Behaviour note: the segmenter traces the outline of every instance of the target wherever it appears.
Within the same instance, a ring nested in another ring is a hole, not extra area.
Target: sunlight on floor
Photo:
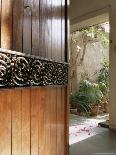
[[[79,142],[93,136],[105,131],[107,130],[104,128],[100,128],[102,127],[98,126],[98,123],[105,121],[108,116],[108,115],[103,116],[99,116],[92,118],[87,118],[74,115],[70,115],[70,120],[69,135],[69,144],[71,145],[75,143]]]

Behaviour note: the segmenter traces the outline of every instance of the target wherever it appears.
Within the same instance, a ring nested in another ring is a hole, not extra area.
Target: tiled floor
[[[70,137],[69,140],[69,144],[71,145],[75,143],[79,142],[93,136],[105,131],[107,130],[104,128],[99,127],[98,124],[100,122],[102,122],[106,120],[106,115],[101,117],[101,116],[90,118],[81,117],[76,115],[70,115],[70,121],[69,136]]]
[[[73,115],[71,115],[70,120],[70,154],[68,155],[116,155],[116,133],[111,131],[108,129],[98,127],[98,123],[105,120],[107,118],[103,117],[91,118],[88,119],[81,117]]]
[[[105,131],[92,137],[82,141],[74,144],[70,146],[70,151],[69,155],[116,155],[116,133],[108,130],[107,128],[107,131]]]

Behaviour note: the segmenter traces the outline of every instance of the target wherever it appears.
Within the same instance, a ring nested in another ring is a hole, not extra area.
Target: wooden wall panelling
[[[48,5],[47,0],[44,0],[43,3],[42,7],[43,6],[42,8],[43,12],[43,27],[42,31],[43,31],[42,35],[44,48],[42,49],[44,49],[43,53],[43,57],[47,58],[48,53],[47,55],[48,48]]]
[[[44,147],[45,151],[44,154],[47,155],[51,155],[51,139],[52,141],[51,136],[52,132],[51,131],[51,125],[52,113],[51,115],[52,111],[51,95],[51,90],[50,88],[46,88],[46,94],[45,107],[46,105],[45,110],[45,136],[46,134],[45,139],[45,149]],[[51,33],[52,31],[52,23],[51,18],[52,20],[52,14],[51,10],[52,6],[52,1],[50,0],[46,0],[46,5],[45,9],[46,11],[45,32],[45,44],[44,42],[45,46],[45,57],[51,59],[52,39],[51,41],[52,37]]]
[[[62,108],[63,105],[61,105],[65,103],[62,103],[62,87],[58,87],[60,88],[57,88],[57,155],[62,154],[60,155],[64,155],[64,148],[61,146],[64,146],[63,134],[61,134],[65,131],[64,130],[62,122],[63,117],[62,117],[64,112]],[[57,6],[58,4],[57,9],[57,49],[58,47],[57,56],[57,60],[59,61],[63,61],[62,58],[62,17],[61,19],[62,15],[61,13],[62,9],[61,11],[62,2],[57,0]]]
[[[63,144],[62,138],[63,140],[62,134],[63,130],[62,129],[62,101],[61,88],[57,88],[57,148],[56,152],[57,150],[56,155],[63,155],[63,146],[62,148]]]
[[[66,92],[67,88],[65,87],[63,88],[62,89],[62,127],[64,132],[61,133],[64,135],[64,136],[62,140],[63,140],[63,147],[64,145],[63,149],[64,147],[63,154],[66,155],[67,155],[68,151],[67,153],[67,147],[68,147],[67,143],[67,139],[66,136],[67,138],[69,133],[66,131],[68,131],[67,128],[67,124],[64,123],[68,123],[67,120],[67,103],[66,99],[67,95],[66,97]]]
[[[22,155],[22,148],[21,150],[22,146],[22,91],[20,89],[16,89],[11,93],[13,93],[12,100],[12,155]]]
[[[2,11],[2,0],[0,0],[0,48],[1,46],[1,23]]]
[[[3,48],[12,49],[12,1],[10,0],[2,0],[1,13],[2,17],[1,15],[1,47]]]
[[[51,129],[51,119],[52,107],[50,101],[50,92],[51,92],[49,88],[46,88],[46,101],[45,114],[46,112],[45,117],[45,136],[46,134],[45,139],[45,150],[44,155],[51,155],[51,134],[52,136]]]
[[[24,0],[24,4],[23,19],[23,52],[27,54],[31,54],[32,50],[32,11],[33,1],[31,0]]]
[[[12,126],[11,128],[12,123],[12,119],[11,102],[12,104],[10,96],[11,98],[12,96],[11,91],[7,90],[1,90],[0,93],[0,154],[3,155],[11,155],[12,149],[11,150],[12,144],[12,135],[11,137],[12,131]],[[1,0],[3,1],[0,1],[0,9],[1,7],[0,13],[1,11],[0,17],[1,15],[0,24],[0,29],[1,27],[0,36],[0,42],[1,48],[13,49],[12,48],[12,1],[7,0],[5,1]]]
[[[51,52],[52,46],[52,9],[51,11],[52,7],[52,0],[47,0],[47,25],[45,26],[47,26],[46,30],[47,28],[46,32],[47,34],[46,47],[47,45],[46,50],[46,57],[50,59],[52,58],[52,50]]]
[[[40,109],[39,108],[39,104],[41,104],[40,99],[40,94],[41,92],[39,87],[39,89],[37,88],[32,88],[31,91],[31,98],[30,96],[31,100],[30,102],[31,104],[31,112],[30,110],[31,114],[31,134],[30,132],[31,138],[31,155],[38,155],[39,153],[39,147],[40,149],[39,144],[39,137],[40,139],[39,134],[39,128],[41,128],[41,124],[39,127],[39,122],[41,118],[39,118]]]
[[[40,88],[39,99],[38,98],[39,106],[39,114],[38,112],[39,116],[38,114],[39,122],[39,154],[41,155],[45,154],[45,143],[46,145],[45,139],[45,135],[46,137],[45,132],[45,118],[46,120],[45,116],[46,106],[45,108],[46,102],[46,89],[44,88]]]
[[[37,55],[37,57],[40,53],[39,45],[40,47],[39,40],[39,32],[40,34],[39,30],[39,25],[40,27],[39,23],[40,25],[39,13],[39,9],[40,5],[39,7],[40,1],[41,0],[33,0],[32,15],[32,53],[33,55]]]
[[[4,130],[3,135],[0,134],[0,150],[1,155],[31,155],[66,155],[67,139],[63,136],[67,134],[67,125],[66,127],[67,120],[66,93],[66,88],[54,86],[55,87],[41,88],[35,88],[15,89],[10,91],[6,90],[7,91],[0,92],[0,109],[1,113],[0,114],[1,118],[0,122],[3,126],[0,125],[0,131]],[[60,1],[58,0],[14,0],[12,5],[12,0],[8,1],[8,0],[2,1],[2,7],[1,30],[1,47],[4,48],[13,49],[17,51],[21,51],[28,54],[32,54],[41,56],[55,60],[60,61],[65,61],[65,23],[65,15],[64,8],[65,0]],[[9,140],[2,141],[2,139],[6,139],[6,136],[8,136]],[[8,117],[4,116],[8,113]],[[5,10],[8,9],[8,11]],[[10,98],[10,100],[7,99]]]
[[[61,33],[62,39],[61,37],[62,45],[62,61],[65,61],[65,0],[62,0],[61,9],[62,20],[61,21],[61,27],[62,31]]]
[[[46,103],[45,114],[46,112],[45,117],[45,135],[46,133],[45,142],[46,142],[45,145],[45,155],[51,155],[52,146],[51,145],[52,137],[51,139],[52,133],[51,127],[52,115],[52,105],[51,98],[52,93],[51,89],[53,88],[46,88]],[[52,0],[47,0],[46,3],[46,29],[45,33],[46,33],[45,37],[46,53],[46,58],[51,59],[52,57],[52,51],[51,53],[52,47],[52,10],[51,12],[52,4]]]
[[[31,141],[30,143],[31,138],[30,140],[31,125],[30,121],[31,121],[30,119],[31,115],[30,117],[31,113],[30,115],[31,108],[30,110],[31,105],[29,104],[31,104],[30,99],[30,88],[28,89],[22,89],[22,98],[21,103],[22,101],[21,108],[21,116],[22,114],[21,119],[22,119],[21,122],[22,123],[21,126],[21,133],[22,131],[21,138],[21,146],[22,144],[21,149],[21,151],[22,155],[29,155],[31,154],[30,151]],[[33,149],[33,145],[31,148],[32,149]],[[36,125],[37,123],[36,121],[36,123],[34,122]]]
[[[12,49],[16,51],[22,52],[23,48],[22,50],[23,43],[22,45],[23,41],[22,43],[23,31],[23,0],[14,0],[13,3],[13,23],[12,21],[13,25],[13,31],[12,36],[13,34],[13,41],[12,39],[13,43],[13,47]]]
[[[62,2],[58,0],[57,1],[57,6],[58,4],[56,12],[57,14],[57,49],[58,47],[57,59],[58,61],[62,61],[62,24],[61,26],[62,22],[62,11],[61,13],[62,9],[61,5],[62,7]]]
[[[39,33],[39,38],[40,52],[40,56],[45,57],[46,57],[46,53],[45,40],[46,25],[46,0],[40,0],[40,24],[39,31],[40,35]]]
[[[64,57],[66,62],[68,62],[69,50],[69,45],[70,47],[69,42],[70,38],[70,34],[69,30],[70,32],[70,27],[69,14],[68,9],[69,11],[69,0],[65,0],[65,9],[64,7],[65,15],[64,14],[65,22],[64,30],[65,34],[65,42],[64,40],[65,44],[63,45],[65,45],[65,49],[64,53],[65,57]],[[66,87],[65,88],[65,93],[64,97],[65,105],[65,117],[64,115],[65,120],[64,125],[65,123],[65,153],[66,155],[69,154],[69,90],[68,86]]]
[[[41,3],[42,5],[42,0],[40,0],[39,5],[39,56],[43,56],[42,55],[43,48],[42,50],[43,47],[42,40],[42,8]]]
[[[62,89],[62,109],[64,112],[62,116],[62,121],[64,122],[62,122],[64,133],[64,155],[67,155],[69,153],[68,151],[69,147],[68,149],[69,145],[69,125],[68,120],[69,120],[68,116],[69,114],[68,107],[69,109],[68,105],[67,94],[67,89],[69,88],[65,87],[63,88]],[[66,7],[67,3],[67,0],[62,0],[62,40],[61,38],[62,42],[62,61],[67,61],[67,53],[68,55],[67,51],[68,52],[67,46],[68,44],[67,35],[67,5]]]
[[[54,87],[55,88],[51,88],[50,92],[51,90],[51,95],[50,93],[51,97],[50,95],[51,109],[51,155],[52,155],[56,154],[57,148],[57,123],[56,125],[57,119],[57,108],[56,110],[57,106],[56,98],[57,100],[56,88]]]
[[[9,95],[10,91],[5,91],[1,90],[0,93],[0,155],[11,155],[11,103],[9,97],[10,93]]]
[[[57,6],[57,0],[52,0],[52,11],[51,9],[52,13],[52,58],[53,60],[57,60],[58,55],[56,54],[58,54],[57,41],[58,37],[57,39],[58,35],[57,22],[58,18],[57,20],[57,8],[56,10]]]
[[[50,100],[52,109],[50,110],[52,110],[51,117],[51,134],[54,136],[51,136],[51,154],[54,155],[52,154],[57,154],[57,150],[59,150],[58,141],[57,142],[58,135],[57,135],[59,128],[57,123],[56,123],[58,118],[56,117],[58,117],[57,108],[57,99],[58,95],[57,91],[57,87],[53,87],[55,88],[51,88],[51,95],[50,93],[51,97]],[[52,13],[52,47],[51,52],[52,50],[52,54],[51,58],[54,60],[58,60],[59,58],[60,47],[58,47],[58,1],[56,0],[52,0],[52,11],[51,9]]]

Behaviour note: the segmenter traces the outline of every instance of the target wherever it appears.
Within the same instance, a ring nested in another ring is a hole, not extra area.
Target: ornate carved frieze
[[[0,87],[6,88],[13,87],[23,87],[38,86],[57,85],[67,85],[68,81],[68,65],[67,63],[59,62],[54,61],[38,57],[29,55],[27,55],[17,52],[7,50],[3,49],[0,49]]]

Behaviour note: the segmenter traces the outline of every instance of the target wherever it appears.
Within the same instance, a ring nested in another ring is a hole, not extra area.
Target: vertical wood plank
[[[38,103],[39,101],[39,111],[38,115],[39,121],[39,154],[41,155],[45,154],[45,135],[46,137],[45,132],[45,110],[46,106],[45,108],[46,102],[46,98],[45,100],[46,96],[46,88],[40,88],[39,98]]]
[[[62,38],[61,36],[62,48],[62,61],[65,61],[65,7],[66,3],[65,5],[65,0],[62,0],[61,7],[61,13],[62,17],[60,18],[62,18],[61,23],[61,27],[62,31],[61,34]]]
[[[38,117],[39,111],[39,104],[42,104],[39,102],[40,98],[40,94],[39,96],[40,92],[40,89],[36,88],[32,88],[34,89],[31,89],[31,134],[30,132],[31,136],[31,155],[39,155],[39,120],[40,118]],[[41,126],[40,127],[41,129]]]
[[[23,89],[22,92],[22,140],[21,138],[22,142],[22,155],[30,155],[30,145],[31,147],[30,142],[30,129],[31,131],[30,126],[30,89]]]
[[[0,136],[0,151],[1,155],[31,155],[29,154],[36,155],[67,155],[67,141],[66,137],[68,133],[67,126],[66,127],[67,121],[67,104],[66,98],[67,96],[65,87],[57,88],[59,87],[50,88],[32,88],[23,90],[17,90],[17,89],[10,91],[13,92],[9,94],[7,90],[5,94],[0,92],[0,124],[0,133],[3,132]],[[1,29],[1,47],[4,48],[12,49],[19,51],[23,51],[24,53],[37,55],[54,59],[52,60],[65,61],[65,40],[66,42],[65,33],[65,0],[60,1],[58,0],[17,0],[13,1],[13,26],[12,23],[12,0],[2,0],[2,8]],[[12,104],[12,113],[10,108]],[[6,137],[9,139],[6,142]],[[9,97],[12,100],[8,100]],[[13,33],[12,30],[12,25],[13,27]],[[13,43],[12,40],[12,35],[13,37]],[[7,115],[8,117],[4,117]]]
[[[51,88],[50,92],[51,91],[50,101],[51,103],[51,112],[52,110],[51,115],[51,155],[52,155],[56,154],[57,146],[57,138],[56,140],[57,136],[57,122],[56,124],[57,120],[57,111],[56,107],[57,109],[56,95],[57,95],[56,92],[56,88]]]
[[[57,55],[57,60],[60,61],[62,60],[62,1],[57,0],[57,4],[58,6],[56,11],[57,13],[57,19],[58,17],[57,22],[57,46],[58,50]]]
[[[33,55],[37,55],[38,56],[40,54],[39,51],[40,53],[39,48],[39,1],[41,0],[33,0],[33,4],[32,15],[32,53]]]
[[[2,13],[2,0],[0,0],[0,48],[1,46],[1,25]]]
[[[13,50],[15,50],[21,52],[22,52],[22,45],[23,47],[22,40],[22,32],[23,28],[22,30],[23,20],[23,0],[14,0],[13,3]]]
[[[63,87],[61,93],[62,91],[62,102],[61,100],[62,104],[62,114],[61,115],[62,119],[61,123],[62,121],[62,137],[63,135],[62,141],[62,145],[63,145],[62,149],[63,155],[67,155],[67,150],[66,137],[64,136],[69,136],[67,134],[66,123],[65,125],[67,117],[67,112],[64,110],[67,110],[66,103],[67,105],[66,100],[66,95],[65,97],[66,94],[65,93],[66,89],[64,88]]]
[[[46,7],[46,0],[40,0],[40,25],[39,30],[40,28],[39,32],[40,36],[39,34],[39,40],[40,44],[39,42],[40,48],[40,56],[45,57],[46,57],[46,53],[45,38],[46,24],[46,9],[45,11]]]
[[[58,21],[57,16],[57,9],[55,8],[59,7],[57,5],[57,0],[52,0],[52,11],[51,9],[52,13],[52,58],[53,60],[57,60],[58,49],[57,45],[57,41],[58,37],[57,39],[58,35],[58,31],[57,27],[58,29],[57,24],[57,19]]]
[[[45,135],[46,133],[45,142],[46,142],[45,145],[45,155],[51,155],[51,134],[52,136],[51,127],[52,111],[52,105],[50,99],[51,101],[51,88],[46,88],[46,99],[45,103],[46,107],[45,110]],[[46,0],[46,33],[45,31],[46,35],[45,37],[46,51],[46,58],[47,58],[51,59],[52,57],[52,51],[51,53],[52,47],[52,10],[51,12],[52,4],[52,0]]]
[[[3,48],[12,49],[12,0],[6,0],[4,1],[2,0],[2,10],[1,15],[2,13],[1,22],[1,47]]]
[[[24,5],[24,13],[23,28],[23,52],[27,54],[31,54],[32,44],[31,35],[32,37],[32,24],[31,26],[32,22],[32,16],[31,18],[32,14],[31,6],[27,5],[29,4],[25,2]]]
[[[1,90],[0,93],[0,155],[11,155],[11,102],[9,98],[10,96],[10,91],[5,91]]]
[[[12,102],[12,155],[22,155],[22,104],[21,106],[22,102],[22,91],[20,89],[16,89],[13,91]]]
[[[62,147],[63,149],[62,138],[63,140],[62,134],[63,130],[62,132],[62,99],[61,88],[57,88],[57,155],[60,155],[58,154],[63,155],[63,154]]]
[[[47,31],[46,34],[47,32],[47,36],[46,47],[47,45],[46,50],[46,57],[50,59],[52,58],[52,9],[51,11],[52,7],[52,0],[47,0],[46,4],[47,2],[47,29],[46,27]]]
[[[64,106],[64,146],[65,150],[64,148],[64,154],[67,155],[69,152],[69,108],[68,93],[68,89],[66,86],[64,89],[64,94],[63,92],[64,96],[63,94],[64,98],[63,96]]]
[[[51,155],[51,133],[52,135],[51,130],[51,116],[52,110],[51,112],[52,108],[50,102],[50,89],[48,88],[46,88],[46,102],[45,106],[46,104],[45,110],[45,114],[46,112],[45,117],[45,136],[46,134],[45,140],[46,144],[45,142],[45,153],[43,154],[47,155]]]

